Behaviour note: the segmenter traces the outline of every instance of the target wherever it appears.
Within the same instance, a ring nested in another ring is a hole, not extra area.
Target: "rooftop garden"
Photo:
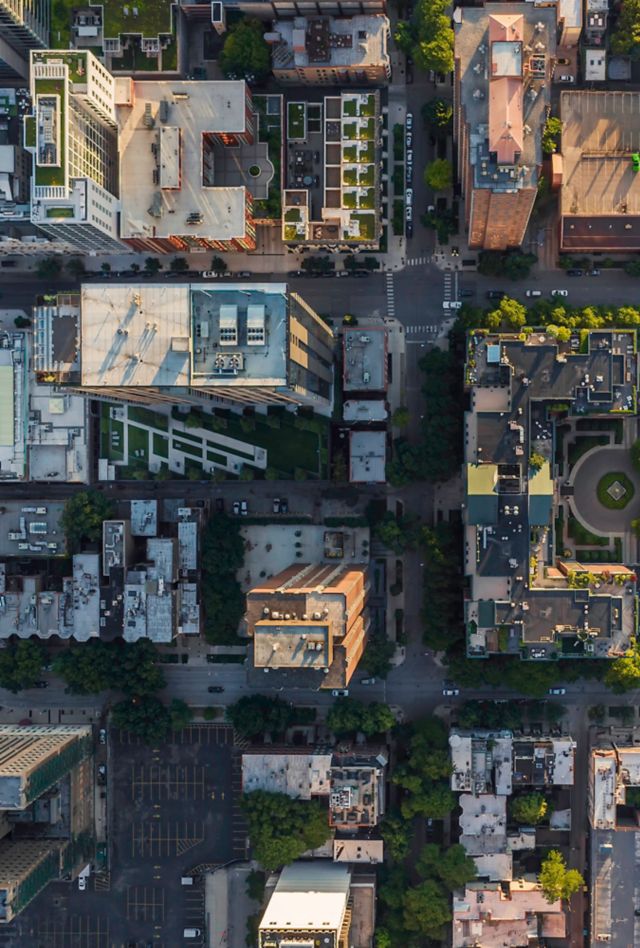
[[[355,95],[345,95],[342,102],[342,116],[351,118],[360,116],[371,117],[375,115],[376,109],[376,98],[374,94],[369,94],[363,95],[357,94]]]
[[[75,215],[75,210],[71,207],[48,207],[46,210],[46,218],[73,218]]]
[[[306,103],[290,102],[287,105],[287,132],[289,140],[304,140],[306,136]]]
[[[147,38],[151,38],[164,34],[173,34],[172,0],[136,0],[130,3],[123,3],[118,0],[104,0],[103,5],[104,27],[103,31],[105,38],[116,38],[121,35],[140,35]],[[73,8],[74,4],[69,4],[69,11]]]
[[[356,212],[351,215],[351,221],[357,221],[359,225],[359,239],[363,240],[372,241],[376,239],[376,217],[374,213],[364,213]],[[352,235],[346,235],[349,237]]]
[[[284,216],[284,221],[291,223],[297,223],[302,221],[302,213],[300,208],[296,207],[286,209]]]
[[[27,148],[35,148],[37,139],[36,138],[36,125],[35,116],[26,116],[24,123],[24,146]]]
[[[85,52],[69,51],[60,49],[56,51],[54,56],[42,54],[35,54],[34,61],[42,63],[48,63],[54,61],[63,63],[68,66],[70,80],[74,83],[78,84],[82,84],[86,83],[87,64],[87,56]],[[38,89],[40,81],[38,79]]]
[[[269,186],[269,197],[265,200],[254,200],[254,212],[259,218],[279,219],[281,215],[282,202],[281,197],[281,169],[282,131],[282,97],[278,95],[254,95],[253,101],[258,117],[258,140],[268,144],[268,157],[274,169],[274,174]]]

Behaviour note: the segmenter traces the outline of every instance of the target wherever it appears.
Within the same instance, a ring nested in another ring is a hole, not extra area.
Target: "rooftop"
[[[309,862],[296,862],[282,869],[277,883],[260,923],[261,945],[265,945],[264,936],[271,931],[285,930],[290,938],[296,933],[313,932],[316,936],[323,932],[339,934],[347,907],[351,877],[350,871],[346,866],[324,860],[314,860]],[[329,948],[334,948],[335,942],[331,942]]]
[[[313,796],[328,796],[330,788],[330,774],[332,754],[311,753],[243,753],[242,758],[242,788],[245,793],[260,789],[272,792],[284,793],[295,798],[308,800]]]
[[[343,332],[343,387],[345,391],[352,392],[374,391],[375,392],[386,391],[387,383],[387,331],[383,328],[363,325],[355,329],[348,329]]]
[[[363,15],[351,17],[297,17],[285,20],[277,20],[273,25],[273,32],[279,34],[281,40],[272,47],[273,66],[274,70],[324,66],[363,67],[388,63],[389,59],[387,44],[389,29],[389,19],[382,15]]]
[[[116,99],[119,133],[121,220],[120,237],[160,238],[181,235],[196,246],[199,238],[225,241],[246,237],[246,206],[249,192],[266,198],[273,167],[268,163],[266,143],[225,145],[224,136],[244,135],[248,128],[247,86],[243,80],[223,81],[135,81],[128,77],[116,78]],[[257,165],[263,173],[254,178],[248,171]]]
[[[64,535],[60,525],[60,520],[64,507],[64,503],[38,500],[23,502],[3,499],[4,513],[2,519],[3,529],[0,533],[0,557],[15,556],[26,557],[48,557],[64,554],[66,545]]]
[[[82,384],[89,387],[122,386],[214,386],[283,385],[287,383],[288,331],[288,292],[285,284],[225,284],[219,288],[176,283],[170,284],[141,283],[131,286],[112,284],[85,284],[82,288],[81,316],[82,338],[91,340],[91,345],[82,348]]]
[[[349,480],[353,483],[384,483],[386,479],[386,431],[358,431],[352,430],[349,435],[350,457],[350,467]]]
[[[480,944],[485,948],[520,948],[537,940],[541,929],[547,932],[547,937],[562,938],[566,936],[565,919],[561,901],[548,904],[535,878],[517,878],[507,885],[496,882],[468,882],[463,895],[455,893],[453,900],[453,948],[471,948]]]
[[[458,801],[462,811],[459,820],[461,832],[460,842],[469,856],[506,852],[507,824],[507,799],[505,795],[485,794],[474,795],[462,793]]]
[[[157,500],[131,500],[131,532],[132,536],[144,536],[153,537],[157,535],[158,518],[157,513]]]

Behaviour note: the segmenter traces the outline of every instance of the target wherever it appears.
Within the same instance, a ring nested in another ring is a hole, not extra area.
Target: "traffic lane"
[[[529,306],[536,302],[537,298],[527,297],[527,290],[540,292],[541,296],[537,299],[553,300],[551,293],[556,289],[568,290],[568,297],[557,299],[559,303],[571,306],[598,305],[634,305],[640,288],[636,280],[617,271],[602,271],[600,277],[570,277],[562,270],[534,272],[524,280],[514,281],[505,278],[484,276],[475,272],[460,272],[460,288],[471,293],[468,301],[475,305],[486,306],[495,305],[495,301],[488,300],[486,294],[489,290],[499,290],[509,297],[519,300]],[[463,303],[466,297],[462,296]]]

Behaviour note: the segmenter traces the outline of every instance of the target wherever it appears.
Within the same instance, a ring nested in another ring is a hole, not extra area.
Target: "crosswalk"
[[[437,325],[426,325],[413,325],[405,327],[405,335],[414,334],[437,334],[441,327]]]
[[[458,300],[458,290],[459,284],[458,271],[445,270],[443,276],[444,281],[443,296],[443,301]]]
[[[386,284],[387,306],[387,315],[390,317],[395,317],[395,302],[394,279],[392,271],[386,271]]]
[[[427,264],[430,260],[430,256],[421,256],[414,258],[410,258],[406,260],[406,266],[414,266],[423,265]]]

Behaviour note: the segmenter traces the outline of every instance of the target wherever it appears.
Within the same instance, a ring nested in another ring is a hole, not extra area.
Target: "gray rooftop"
[[[387,332],[385,328],[365,326],[354,329],[347,329],[343,334],[343,387],[346,392],[375,392],[386,391],[387,385]]]

